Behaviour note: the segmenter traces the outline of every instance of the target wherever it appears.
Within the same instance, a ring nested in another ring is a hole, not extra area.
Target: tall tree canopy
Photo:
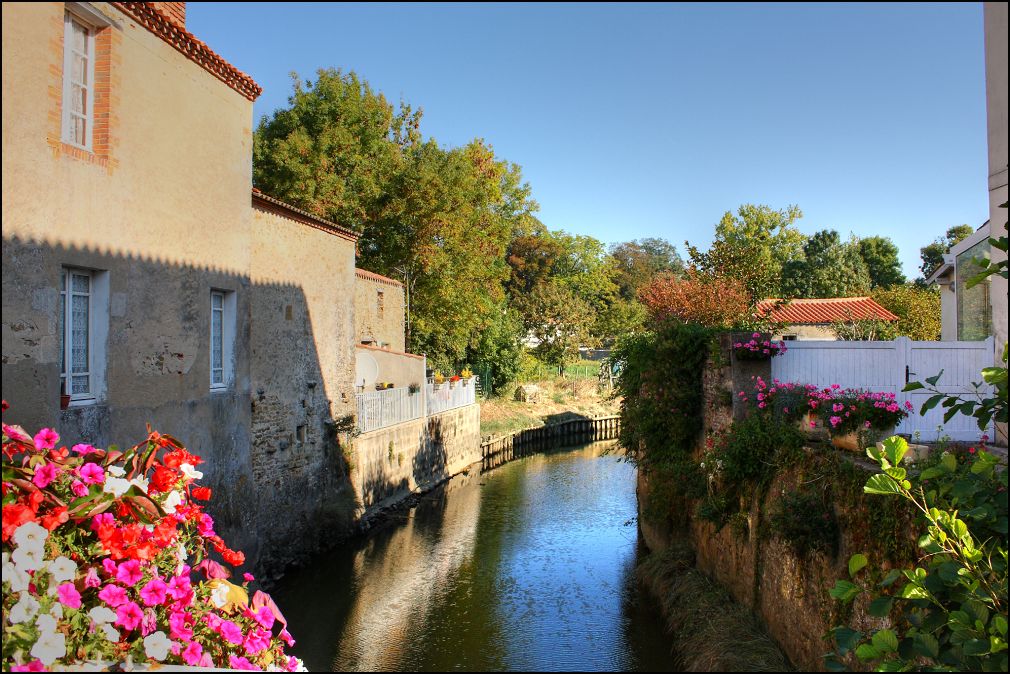
[[[793,298],[848,297],[866,294],[872,286],[869,271],[860,253],[858,239],[843,243],[837,231],[831,230],[822,230],[811,236],[804,245],[802,258],[789,261],[784,265],[782,280],[783,297]]]
[[[906,280],[901,268],[898,249],[891,239],[886,237],[875,236],[863,238],[858,241],[859,252],[869,272],[871,288],[889,288],[904,284]]]
[[[766,205],[745,204],[739,208],[736,216],[727,211],[716,227],[715,237],[708,251],[702,252],[694,246],[687,244],[691,265],[701,273],[713,277],[732,278],[744,283],[752,302],[768,297],[781,295],[782,290],[781,279],[784,265],[800,255],[806,237],[792,225],[802,217],[802,212],[795,204],[777,211]]]
[[[655,238],[645,238],[611,245],[609,252],[615,264],[615,276],[614,280],[618,287],[621,297],[626,300],[635,300],[640,289],[651,281],[658,274],[668,272],[679,274],[683,272],[684,264],[675,246],[665,239]]]
[[[481,331],[503,320],[504,285],[510,274],[504,255],[514,232],[525,229],[537,208],[518,166],[497,158],[489,145],[478,139],[460,148],[445,149],[432,139],[422,140],[419,128],[421,113],[402,102],[397,110],[354,74],[331,69],[319,71],[315,83],[296,80],[290,107],[262,120],[254,137],[254,182],[264,191],[362,233],[359,245],[362,266],[404,280],[409,303],[408,345],[413,352],[426,352],[436,367],[448,368],[463,361],[469,348],[491,349]],[[509,334],[500,328],[488,334]]]
[[[943,255],[949,252],[952,247],[961,241],[969,237],[974,231],[972,227],[966,224],[950,227],[946,232],[944,237],[939,237],[929,244],[920,249],[920,255],[922,262],[920,270],[926,279],[943,264]]]

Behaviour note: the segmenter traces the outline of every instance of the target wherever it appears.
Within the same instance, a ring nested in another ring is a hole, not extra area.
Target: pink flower
[[[24,665],[11,665],[11,672],[43,672],[47,671],[45,664],[40,660],[36,659]]]
[[[140,589],[140,595],[143,601],[146,606],[154,606],[163,604],[167,593],[168,585],[158,577],[155,577]]]
[[[169,617],[170,635],[171,639],[176,639],[184,641],[190,641],[193,637],[193,631],[186,623],[187,614],[177,611],[171,613]],[[196,657],[199,658],[199,652]]]
[[[200,661],[203,651],[201,644],[192,640],[182,652],[181,656],[185,663],[194,667],[199,666]]]
[[[243,643],[243,646],[248,655],[253,656],[269,648],[271,635],[269,631],[260,629],[250,630]]]
[[[80,481],[76,480],[71,483],[71,490],[76,496],[81,497],[88,495],[88,489],[86,485]]]
[[[187,576],[174,576],[169,582],[167,586],[167,594],[177,601],[185,601],[192,592],[190,578]]]
[[[869,429],[871,426],[871,422],[869,421],[865,421],[864,424],[864,428]]]
[[[254,671],[261,671],[259,667],[253,664],[246,658],[233,655],[229,655],[229,665],[232,669]]]
[[[152,608],[148,608],[144,610],[141,625],[141,632],[142,636],[147,636],[156,630],[158,626],[157,616]]]
[[[829,420],[832,426],[833,427],[837,427],[842,421],[841,417],[836,416],[832,416]]]
[[[299,662],[297,658],[293,656],[290,656],[284,669],[289,672],[293,672],[297,671],[299,666]]]
[[[81,596],[72,582],[67,582],[58,586],[57,593],[60,603],[68,608],[77,609],[81,607]]]
[[[215,534],[213,527],[214,523],[212,517],[205,513],[203,513],[198,524],[198,531],[201,536],[208,537],[214,536]]]
[[[56,464],[52,463],[45,463],[35,469],[32,481],[36,486],[42,489],[48,486],[58,475],[60,471]]]
[[[34,441],[35,447],[39,450],[46,450],[54,448],[59,439],[59,435],[51,428],[42,428],[34,437]]]
[[[86,588],[93,588],[100,587],[101,583],[97,571],[94,567],[89,567],[85,577],[84,584]]]
[[[133,602],[126,602],[118,607],[116,611],[117,618],[114,624],[120,625],[129,631],[135,629],[141,622],[144,618],[144,614],[138,605]]]
[[[85,483],[99,485],[104,483],[105,479],[105,474],[103,468],[99,465],[95,463],[86,463],[80,467],[79,474],[81,478]]]
[[[143,577],[140,567],[140,560],[130,560],[120,564],[116,573],[116,579],[128,586],[135,586]]]
[[[243,636],[241,628],[233,622],[225,620],[222,620],[219,626],[218,631],[225,640],[233,644],[239,644],[243,643]]]
[[[244,580],[247,582],[251,582],[255,580],[255,578],[252,573],[245,572],[243,575]]]
[[[295,645],[295,641],[290,633],[284,627],[282,629],[278,636],[282,640],[286,643],[288,647],[292,647]]]
[[[111,607],[117,607],[127,602],[128,598],[125,590],[117,585],[108,584],[98,593],[98,597],[104,602]]]
[[[752,335],[753,340],[754,339],[757,339],[761,337],[760,333],[756,332],[755,331]]]
[[[261,606],[257,612],[251,614],[251,617],[266,630],[270,630],[274,624],[276,619],[272,610],[267,606]]]
[[[83,456],[88,456],[86,455],[99,451],[90,444],[76,444],[70,450]]]
[[[102,565],[105,572],[109,575],[114,577],[117,573],[118,569],[118,565],[112,559],[107,557],[102,560]],[[92,529],[97,529],[94,522],[103,515],[99,515],[94,518],[92,525]]]

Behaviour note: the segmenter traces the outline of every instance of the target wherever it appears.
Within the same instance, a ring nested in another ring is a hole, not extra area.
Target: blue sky
[[[565,4],[557,5],[188,3],[188,28],[265,88],[255,107],[255,120],[288,103],[292,70],[308,80],[321,67],[352,69],[395,102],[401,98],[424,109],[422,131],[445,145],[459,145],[480,136],[493,145],[498,155],[521,165],[549,228],[592,235],[609,243],[645,237],[669,238],[683,254],[684,239],[706,247],[721,215],[743,203],[798,204],[806,215],[798,224],[805,233],[832,227],[844,235],[888,235],[899,245],[906,274],[916,276],[918,249],[956,223],[979,225],[987,218],[987,170],[982,3],[940,4],[797,5]]]

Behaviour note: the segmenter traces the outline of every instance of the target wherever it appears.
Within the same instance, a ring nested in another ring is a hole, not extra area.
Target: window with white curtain
[[[61,390],[71,396],[71,401],[85,401],[95,399],[95,390],[93,384],[93,318],[94,277],[92,271],[73,268],[63,268],[61,272],[61,309],[59,318],[61,346]]]
[[[233,351],[235,328],[235,293],[231,291],[211,290],[210,298],[210,390],[224,390],[231,386],[233,379]]]
[[[63,106],[62,135],[64,142],[89,150],[92,146],[94,114],[93,109],[94,85],[94,42],[95,30],[81,21],[77,16],[67,10],[64,20]]]

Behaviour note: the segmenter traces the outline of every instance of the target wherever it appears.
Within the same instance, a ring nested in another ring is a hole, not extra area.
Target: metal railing
[[[472,377],[468,379],[461,379],[455,382],[447,381],[441,384],[436,384],[430,380],[426,384],[427,406],[427,414],[432,415],[452,409],[476,403],[477,377]]]
[[[357,410],[357,425],[360,432],[367,432],[420,418],[424,412],[421,391],[411,393],[408,387],[400,387],[391,389],[356,394]]]

